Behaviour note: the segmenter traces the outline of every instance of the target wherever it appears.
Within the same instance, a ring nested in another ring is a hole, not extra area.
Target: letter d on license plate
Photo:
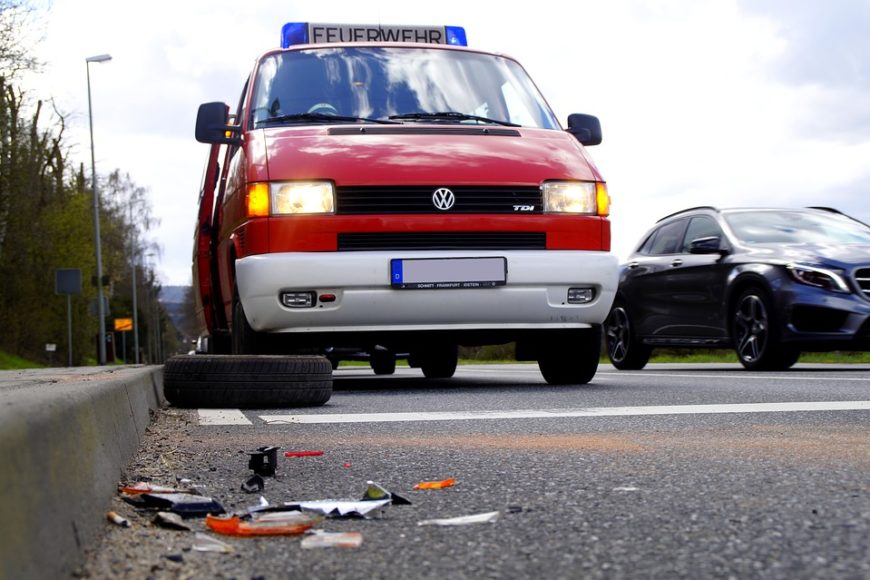
[[[394,288],[409,289],[487,288],[506,284],[507,268],[506,257],[482,257],[480,258],[443,258],[421,259],[391,259],[391,284]]]

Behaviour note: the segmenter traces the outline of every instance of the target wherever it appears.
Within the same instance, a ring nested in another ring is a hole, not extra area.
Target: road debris
[[[234,552],[233,547],[220,540],[198,531],[195,536],[195,540],[192,549],[196,551],[205,552],[212,552],[228,554]]]
[[[436,489],[441,489],[454,486],[456,482],[455,478],[449,478],[439,481],[427,481],[421,482],[415,485],[413,489],[417,490]]]
[[[186,531],[192,531],[191,527],[185,524],[181,516],[175,513],[161,511],[156,514],[152,521],[154,524],[164,528]]]
[[[389,491],[379,484],[372,481],[367,482],[368,487],[362,499],[366,501],[390,499],[394,505],[411,505],[411,502],[403,497]]]
[[[257,493],[263,491],[265,484],[262,476],[255,474],[241,485],[241,489],[247,493]]]
[[[451,518],[439,519],[431,519],[418,522],[418,526],[430,525],[447,526],[453,526],[495,522],[500,515],[499,511],[498,511]]]
[[[113,511],[110,511],[106,513],[108,521],[116,525],[122,527],[126,527],[128,528],[132,526],[129,521],[121,516],[117,513]]]
[[[310,532],[301,540],[301,549],[340,548],[358,548],[362,542],[362,534],[358,532],[329,532],[317,530]]]
[[[127,485],[119,487],[119,492],[130,495],[137,495],[145,493],[184,493],[190,490],[186,489],[182,489],[174,487],[155,485],[145,482],[138,482],[131,485]]]
[[[211,497],[202,496],[184,493],[164,494],[145,493],[141,494],[136,498],[122,497],[126,501],[137,507],[156,508],[163,511],[168,510],[183,517],[200,517],[210,514],[220,514],[225,513],[223,506]]]
[[[288,502],[282,505],[286,508],[322,514],[328,517],[367,517],[371,513],[383,508],[392,503],[392,499],[374,500],[336,500],[326,499],[324,500],[319,500],[300,502]]]
[[[224,517],[210,515],[206,517],[206,526],[210,529],[223,535],[242,536],[300,535],[323,520],[322,517],[297,511],[276,512],[255,514],[246,519],[236,515]]]
[[[248,467],[253,470],[255,474],[262,476],[274,476],[277,469],[277,452],[280,447],[274,446],[259,447],[256,451],[248,452],[250,456]]]
[[[284,457],[306,457],[321,456],[325,453],[322,451],[301,451],[291,452],[289,451],[284,453]]]

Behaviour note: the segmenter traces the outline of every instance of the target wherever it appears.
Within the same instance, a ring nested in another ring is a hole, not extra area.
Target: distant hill
[[[183,303],[185,294],[190,287],[188,286],[162,286],[160,293],[160,302],[165,304],[168,303]]]
[[[159,300],[178,331],[184,334],[185,324],[185,307],[184,299],[185,295],[189,290],[190,286],[162,286],[160,293]],[[184,336],[184,340],[190,340],[196,337]]]

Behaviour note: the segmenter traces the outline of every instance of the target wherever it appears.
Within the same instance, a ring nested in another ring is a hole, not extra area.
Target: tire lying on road
[[[317,356],[218,355],[184,355],[170,358],[164,365],[164,395],[172,405],[180,407],[221,408],[255,408],[312,406],[321,405],[328,401],[332,393],[332,366],[325,357]]]

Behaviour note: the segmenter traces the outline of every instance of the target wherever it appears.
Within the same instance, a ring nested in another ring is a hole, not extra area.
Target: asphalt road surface
[[[359,548],[303,549],[299,537],[221,538],[234,549],[228,554],[193,551],[196,530],[218,538],[199,520],[189,520],[194,532],[165,530],[150,524],[151,514],[140,512],[116,498],[109,506],[132,522],[130,529],[107,524],[105,540],[91,551],[82,575],[100,578],[528,578],[870,578],[870,366],[799,365],[786,373],[749,373],[734,365],[652,365],[639,372],[621,372],[604,365],[589,386],[547,387],[534,365],[463,365],[452,380],[425,381],[418,370],[401,368],[391,377],[377,377],[366,367],[340,368],[335,374],[335,393],[327,405],[318,408],[208,411],[167,408],[157,419],[124,479],[174,486],[177,478],[188,478],[232,512],[258,503],[260,494],[245,494],[239,486],[252,475],[247,452],[263,446],[280,446],[277,475],[266,479],[262,496],[271,503],[332,498],[360,499],[370,479],[411,501],[413,505],[392,505],[368,519],[326,519],[318,529],[361,533],[363,540]],[[496,521],[458,526],[418,525],[423,520],[499,512]],[[415,483],[455,477],[456,486],[438,490],[413,490]],[[323,451],[321,456],[284,458],[284,451]]]

